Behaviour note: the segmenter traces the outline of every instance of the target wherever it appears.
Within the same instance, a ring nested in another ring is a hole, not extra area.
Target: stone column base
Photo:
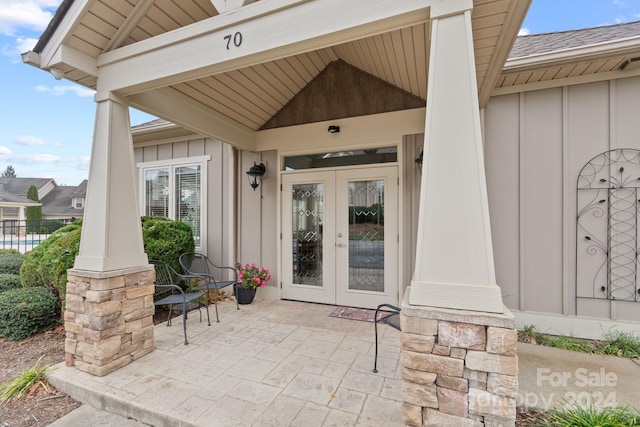
[[[64,315],[66,335],[65,346],[65,361],[68,366],[72,366],[96,376],[104,376],[153,351],[154,343],[153,317],[155,309],[153,300],[155,271],[152,265],[142,267],[105,272],[97,272],[73,269],[68,270],[66,297],[66,310]]]
[[[412,427],[435,426],[462,426],[466,427],[497,426],[509,427],[515,426],[518,383],[517,334],[514,315],[507,309],[502,314],[409,305],[410,286],[403,300],[401,315],[402,386],[403,390],[403,425]]]

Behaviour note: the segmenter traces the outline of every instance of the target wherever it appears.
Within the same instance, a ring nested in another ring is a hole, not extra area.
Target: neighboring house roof
[[[0,190],[0,207],[6,207],[29,206],[36,206],[41,204],[25,197],[9,193],[1,189]]]
[[[84,208],[77,209],[73,207],[72,203],[73,197],[84,197],[86,193],[87,180],[85,180],[78,186],[58,186],[51,190],[47,195],[42,198],[42,212],[43,216],[75,216],[79,217],[83,216]]]
[[[88,180],[83,180],[75,189],[70,196],[75,197],[85,197],[87,188]]]
[[[580,47],[594,45],[607,42],[640,36],[640,21],[625,23],[613,25],[556,32],[519,36],[516,40],[508,58],[526,57],[531,55]]]
[[[35,186],[38,191],[43,187],[53,181],[55,183],[52,178],[18,178],[0,177],[0,189],[10,194],[17,195],[26,196],[29,189],[32,185]]]

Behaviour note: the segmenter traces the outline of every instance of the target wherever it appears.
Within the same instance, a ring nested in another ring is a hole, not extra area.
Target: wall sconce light
[[[340,126],[334,125],[330,125],[328,128],[328,132],[333,134],[334,133],[339,133],[340,131]]]
[[[255,161],[254,164],[246,173],[248,177],[249,183],[252,189],[255,191],[259,185],[259,181],[261,180],[264,175],[266,171],[266,167],[263,162],[257,165]]]
[[[422,173],[423,157],[423,151],[422,149],[419,155],[415,160],[416,163],[418,167],[420,174]]]
[[[52,67],[52,68],[49,69],[49,71],[53,76],[56,80],[61,80],[64,76],[64,71],[61,69]]]

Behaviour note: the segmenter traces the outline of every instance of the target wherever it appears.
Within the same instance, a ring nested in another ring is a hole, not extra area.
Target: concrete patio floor
[[[372,373],[374,354],[374,330],[373,323],[329,317],[335,306],[258,299],[237,311],[233,300],[220,303],[220,322],[208,327],[205,320],[199,324],[197,311],[190,314],[187,327],[189,345],[183,345],[182,319],[176,318],[170,328],[165,323],[155,326],[155,351],[104,377],[95,377],[62,364],[56,365],[48,378],[52,384],[82,403],[156,426],[359,426],[398,426],[401,422],[401,397],[399,332],[387,325],[379,329],[380,343],[377,374]],[[216,316],[211,306],[211,316]]]
[[[95,377],[63,364],[56,365],[47,377],[53,385],[84,404],[153,426],[279,426],[301,426],[380,427],[401,425],[400,332],[388,326],[380,326],[380,349],[377,374],[372,373],[374,353],[374,330],[373,323],[329,317],[335,306],[262,299],[237,309],[234,300],[220,303],[220,323],[199,323],[197,311],[190,313],[187,330],[189,345],[184,345],[181,318],[176,318],[171,328],[164,323],[155,326],[155,351],[104,377]],[[521,343],[518,350],[520,372],[517,405],[531,408],[546,409],[571,399],[586,405],[592,401],[599,406],[631,405],[640,409],[640,361],[610,356],[592,355]],[[129,425],[124,418],[99,424],[108,414],[85,407],[82,413],[68,415],[55,423],[56,427],[72,427],[90,425]]]

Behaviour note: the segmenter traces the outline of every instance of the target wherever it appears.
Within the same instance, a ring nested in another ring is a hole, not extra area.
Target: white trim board
[[[557,335],[561,335],[598,340],[608,333],[615,332],[625,332],[632,333],[637,336],[640,336],[640,323],[636,322],[613,321],[605,319],[559,315],[546,313],[511,310],[515,316],[517,329],[522,329],[524,326],[531,325],[535,326],[539,332]]]

